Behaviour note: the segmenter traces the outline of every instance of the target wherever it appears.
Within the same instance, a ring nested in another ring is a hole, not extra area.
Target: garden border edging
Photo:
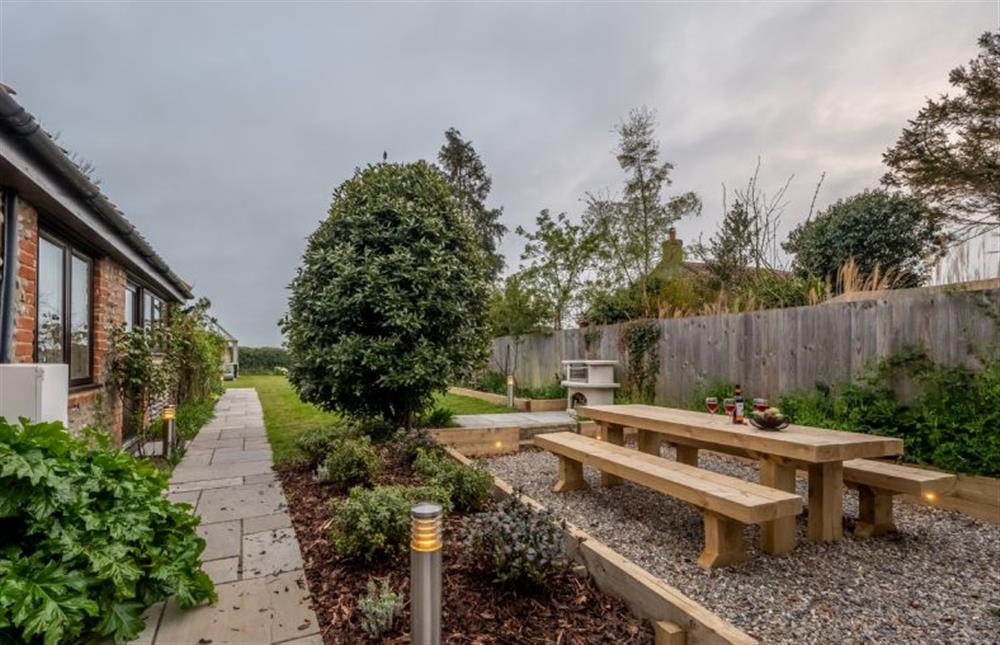
[[[661,621],[670,621],[683,628],[690,644],[717,643],[736,645],[758,645],[757,640],[676,589],[570,523],[565,523],[565,548],[572,558],[585,567],[601,590],[624,601],[635,616],[654,624]],[[513,488],[505,481],[493,475],[493,497],[502,498],[513,495]],[[471,465],[474,461],[450,446],[442,446],[447,455],[462,464]],[[539,510],[544,510],[544,506],[529,496],[521,494],[524,501]]]

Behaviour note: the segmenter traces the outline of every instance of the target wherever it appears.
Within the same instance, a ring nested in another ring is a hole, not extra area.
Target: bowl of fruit
[[[759,429],[769,431],[778,431],[783,429],[789,425],[789,422],[779,409],[774,407],[770,407],[762,411],[752,411],[748,418],[751,424]]]

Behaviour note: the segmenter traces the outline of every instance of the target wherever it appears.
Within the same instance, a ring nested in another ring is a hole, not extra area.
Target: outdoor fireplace
[[[572,410],[581,405],[605,405],[614,403],[614,390],[620,386],[614,380],[614,367],[618,361],[610,360],[566,360],[562,362],[564,370],[564,379],[561,384],[567,388],[567,409]]]

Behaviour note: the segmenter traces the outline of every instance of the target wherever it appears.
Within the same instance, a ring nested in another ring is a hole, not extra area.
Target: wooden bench
[[[895,531],[893,516],[893,497],[898,494],[909,494],[932,501],[941,495],[946,494],[954,488],[957,482],[956,475],[915,468],[876,460],[857,459],[844,462],[843,478],[847,484],[859,490],[859,518],[854,534],[864,538]]]
[[[742,561],[746,558],[742,524],[758,524],[802,513],[803,499],[797,495],[702,469],[569,432],[536,435],[535,445],[559,457],[559,480],[552,490],[559,492],[586,488],[582,466],[588,465],[615,477],[628,480],[702,508],[704,521],[705,547],[697,562],[704,568],[715,568]],[[794,547],[794,541],[779,552],[787,551]]]

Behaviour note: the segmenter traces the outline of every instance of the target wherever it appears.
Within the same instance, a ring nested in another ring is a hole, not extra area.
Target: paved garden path
[[[147,612],[147,629],[137,642],[158,645],[212,643],[323,645],[318,623],[311,607],[298,543],[286,507],[283,491],[271,468],[271,450],[264,430],[261,406],[254,389],[229,389],[217,404],[214,419],[202,429],[173,473],[168,497],[174,501],[191,503],[202,520],[198,532],[205,538],[204,569],[215,582],[219,599],[215,605],[182,610],[172,601],[156,605]]]

